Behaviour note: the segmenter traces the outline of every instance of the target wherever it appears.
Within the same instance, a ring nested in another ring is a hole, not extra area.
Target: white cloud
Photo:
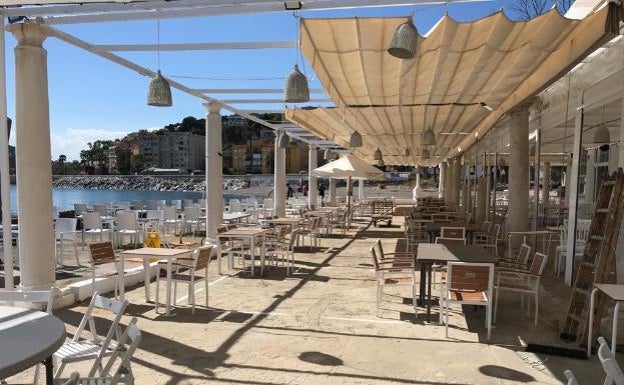
[[[80,160],[80,151],[87,148],[87,143],[99,140],[109,140],[120,139],[132,131],[115,131],[103,129],[89,129],[69,128],[62,134],[51,133],[51,145],[52,159],[56,159],[61,154],[67,155],[68,160]]]

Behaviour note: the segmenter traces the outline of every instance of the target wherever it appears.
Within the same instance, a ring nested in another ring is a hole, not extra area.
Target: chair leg
[[[382,287],[378,282],[377,286],[377,290],[376,305],[376,314],[378,318],[379,316],[379,307],[381,299],[382,291]]]
[[[159,290],[160,272],[160,268],[158,268],[156,272],[156,281],[155,300],[155,312],[158,313],[159,307]]]
[[[492,321],[491,323],[492,313],[492,306],[491,301],[488,301],[488,303],[486,309],[486,320],[487,336],[487,340],[489,341],[491,337]]]
[[[75,238],[74,237],[73,243],[74,253],[76,260],[77,267],[78,266],[80,266],[79,255],[78,257],[77,246],[77,242]]]
[[[209,282],[208,273],[208,269],[206,269],[205,282],[205,300],[206,308],[209,308]]]
[[[446,297],[445,300],[445,337],[448,338],[448,331],[449,317],[450,305],[450,301],[446,301]]]
[[[539,299],[538,290],[536,290],[535,293],[534,302],[535,300],[535,314],[534,323],[536,327],[538,323],[538,315]]]
[[[192,310],[192,314],[195,314],[195,302],[196,304],[195,298],[195,294],[194,283],[195,282],[191,281],[188,286],[189,286],[189,298],[191,301]]]
[[[497,317],[498,298],[500,294],[500,292],[499,290],[495,288],[494,291],[494,303],[493,322],[495,325]]]

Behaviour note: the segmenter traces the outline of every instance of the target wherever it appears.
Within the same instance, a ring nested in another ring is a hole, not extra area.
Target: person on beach
[[[287,184],[287,198],[290,198],[294,196],[294,191],[290,184]]]
[[[318,193],[321,199],[321,205],[324,206],[325,188],[323,184],[321,184],[318,189]]]

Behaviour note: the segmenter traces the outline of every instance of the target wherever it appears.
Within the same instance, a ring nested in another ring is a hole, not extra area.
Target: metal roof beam
[[[230,99],[228,100],[221,100],[225,103],[232,104],[283,104],[285,100],[281,99]],[[328,98],[311,98],[308,102],[319,103],[331,102],[332,100]]]
[[[101,52],[140,52],[163,51],[199,51],[222,50],[238,50],[261,49],[292,49],[297,48],[297,42],[288,40],[286,41],[269,41],[247,42],[222,42],[200,43],[185,43],[163,44],[129,44],[107,45],[92,45],[94,51]]]
[[[206,94],[283,94],[285,90],[278,88],[274,89],[196,89],[194,90]],[[324,93],[324,90],[321,88],[316,88],[314,89],[310,89],[310,94],[317,93]]]

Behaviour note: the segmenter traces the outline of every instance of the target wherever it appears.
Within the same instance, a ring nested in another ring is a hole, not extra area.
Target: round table
[[[0,306],[0,343],[2,347],[0,351],[0,380],[16,374],[45,361],[46,373],[46,384],[52,384],[53,371],[51,355],[61,347],[66,338],[65,325],[59,318],[44,312],[24,308]]]

